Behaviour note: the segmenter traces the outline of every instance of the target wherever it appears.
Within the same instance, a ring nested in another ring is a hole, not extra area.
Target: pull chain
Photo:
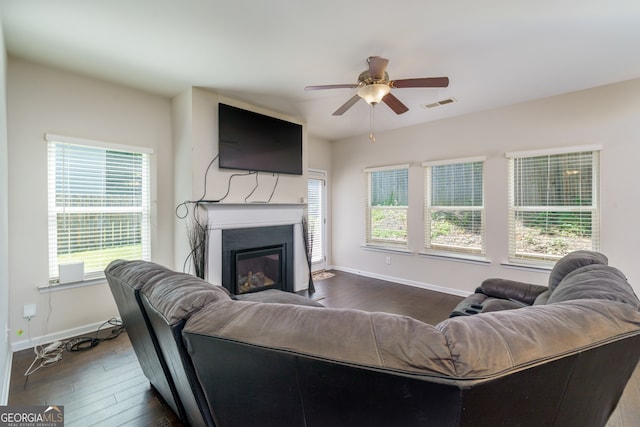
[[[375,104],[371,104],[370,115],[370,133],[369,137],[373,144],[374,142],[375,144],[374,125],[374,112]]]

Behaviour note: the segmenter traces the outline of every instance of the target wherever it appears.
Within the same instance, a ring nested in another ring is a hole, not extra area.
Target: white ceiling
[[[640,0],[401,0],[107,0],[0,0],[0,10],[5,40],[9,54],[103,78],[171,97],[192,86],[208,88],[217,93],[306,120],[310,133],[331,140],[369,132],[369,108],[363,100],[339,118],[331,114],[356,92],[350,89],[304,92],[306,85],[356,83],[358,74],[367,68],[366,57],[376,55],[391,59],[387,70],[392,80],[417,77],[448,76],[451,84],[445,89],[394,89],[393,93],[411,109],[398,117],[384,104],[375,109],[376,132],[640,77]],[[429,110],[420,105],[454,97],[458,102]]]

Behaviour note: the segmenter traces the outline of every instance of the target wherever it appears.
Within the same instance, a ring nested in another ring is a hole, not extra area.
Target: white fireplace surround
[[[209,233],[208,238],[206,280],[215,284],[221,284],[222,272],[222,230],[255,227],[264,227],[282,225],[293,225],[294,253],[294,291],[308,290],[309,272],[304,242],[302,223],[306,205],[302,204],[254,204],[210,203],[201,205],[206,211]]]

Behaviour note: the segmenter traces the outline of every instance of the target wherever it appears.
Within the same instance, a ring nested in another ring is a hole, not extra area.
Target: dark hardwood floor
[[[143,375],[127,336],[124,332],[115,339],[103,342],[90,350],[79,352],[64,352],[62,360],[25,377],[25,372],[34,359],[34,351],[26,350],[14,354],[8,405],[65,405],[65,426],[106,426],[110,427],[131,426],[183,426],[172,411],[162,400]],[[445,319],[461,298],[454,296],[336,271],[335,277],[315,282],[316,290],[312,297],[328,307],[358,309],[368,311],[382,311],[410,316],[431,324],[435,324]],[[640,425],[640,368],[637,368],[629,383],[616,410],[606,427],[634,427]]]

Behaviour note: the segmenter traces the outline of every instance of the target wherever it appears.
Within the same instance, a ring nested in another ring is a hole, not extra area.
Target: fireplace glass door
[[[235,288],[236,294],[259,291],[270,288],[282,289],[282,279],[284,272],[284,266],[285,258],[283,245],[267,247],[234,251],[235,266],[234,270]]]

